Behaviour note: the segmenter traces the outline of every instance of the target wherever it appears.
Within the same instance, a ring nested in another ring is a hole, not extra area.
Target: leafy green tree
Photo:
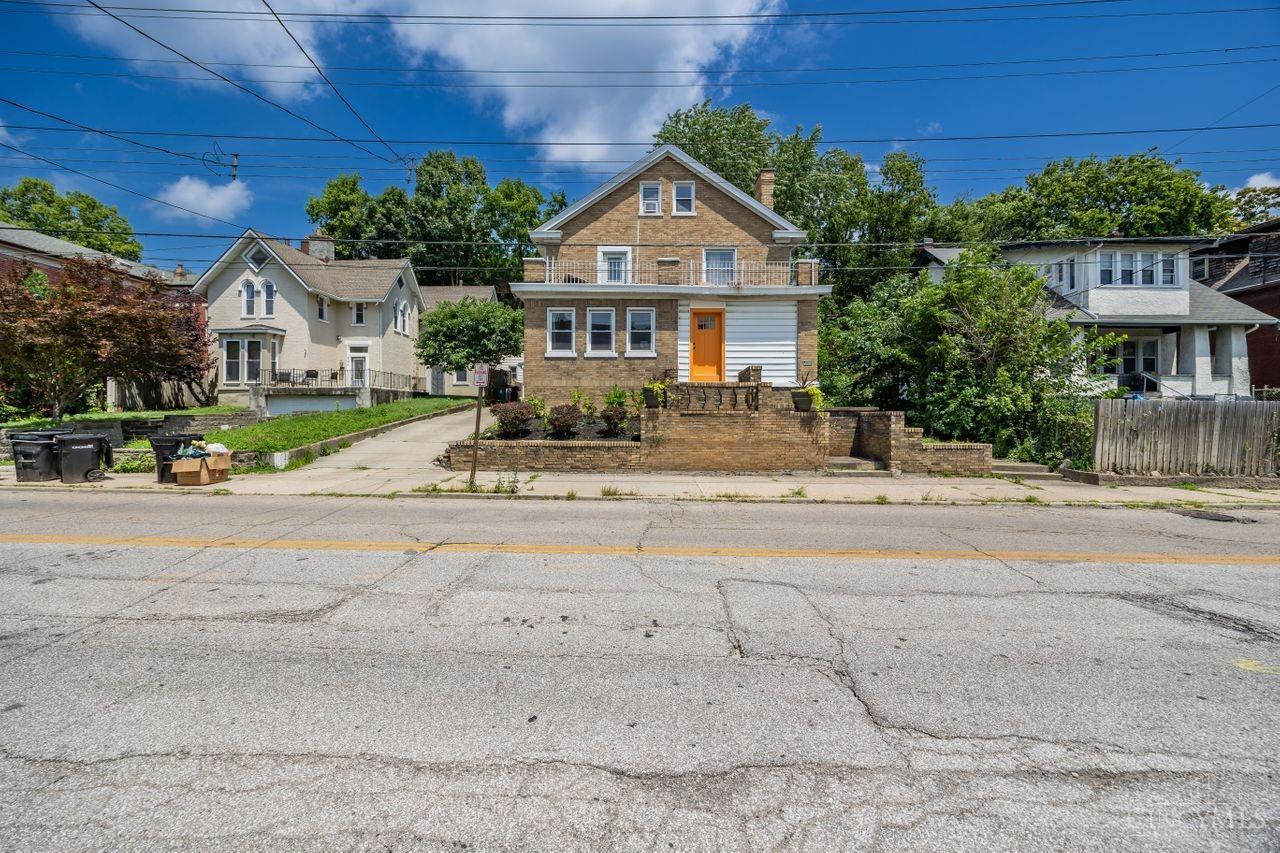
[[[1231,227],[1231,201],[1220,186],[1206,187],[1198,171],[1181,167],[1151,151],[1109,158],[1065,159],[1049,163],[1042,171],[1028,176],[1024,184],[973,201],[977,239],[998,241],[1114,235],[1128,237],[1168,236],[1222,233]]]
[[[1064,320],[1047,319],[1049,298],[1042,281],[1029,268],[1004,266],[993,248],[966,252],[946,267],[940,283],[923,274],[915,279],[903,275],[877,286],[867,298],[857,298],[835,313],[821,333],[824,391],[838,404],[857,402],[904,409],[910,419],[939,437],[990,442],[997,455],[1052,464],[1087,457],[1092,434],[1090,365],[1104,359],[1119,339],[1112,335],[1080,335]]]
[[[1267,221],[1280,215],[1280,185],[1269,187],[1248,187],[1238,190],[1232,198],[1234,217],[1241,226],[1251,226]]]
[[[0,188],[0,220],[130,260],[139,260],[143,246],[135,239],[133,229],[117,208],[103,203],[87,193],[73,190],[61,195],[50,181],[27,177],[10,187]],[[82,228],[83,233],[73,233]]]
[[[769,120],[758,115],[750,105],[742,104],[735,107],[713,107],[708,99],[701,103],[669,114],[661,127],[654,135],[655,145],[674,144],[744,191],[751,192],[760,171],[770,167],[778,137],[769,130]]]
[[[440,365],[449,370],[461,370],[475,364],[496,364],[508,357],[518,355],[523,351],[523,312],[497,301],[483,301],[467,296],[456,302],[445,301],[422,317],[416,351],[419,360],[425,365]]]

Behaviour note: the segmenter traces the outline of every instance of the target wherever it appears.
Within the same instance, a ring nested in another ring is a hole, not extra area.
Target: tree
[[[128,278],[109,259],[65,259],[60,275],[50,279],[26,267],[14,267],[0,281],[0,375],[12,386],[30,395],[40,408],[59,420],[68,409],[109,378],[128,383],[168,380],[184,381],[209,366],[209,346],[202,327],[186,321],[193,315],[188,304],[173,301],[158,278],[139,282]]]
[[[687,109],[678,110],[668,115],[654,137],[656,145],[674,144],[724,178],[746,192],[752,192],[759,171],[770,167],[778,137],[768,130],[770,121],[758,115],[750,105],[744,104],[730,108],[712,106],[708,99]]]
[[[0,220],[130,260],[139,260],[143,247],[134,237],[132,228],[116,207],[107,205],[86,193],[74,190],[61,195],[50,181],[33,178],[22,178],[17,185],[0,189]]]
[[[428,153],[417,166],[413,193],[391,185],[376,197],[363,188],[358,174],[342,175],[330,181],[319,195],[310,198],[305,208],[309,219],[337,242],[337,253],[342,258],[409,257],[422,284],[488,283],[503,288],[520,275],[520,257],[532,251],[528,231],[567,206],[562,192],[548,199],[535,187],[520,180],[506,179],[491,187],[482,164],[475,157],[459,157],[452,151],[442,150]]]
[[[1112,335],[1080,335],[1065,321],[1046,318],[1049,297],[1042,281],[1029,268],[1004,266],[994,248],[967,251],[946,267],[941,283],[927,277],[899,276],[875,288],[869,298],[852,300],[821,332],[824,390],[839,404],[857,402],[902,408],[937,437],[990,442],[997,455],[1052,464],[1087,456],[1092,435],[1089,366],[1106,357],[1119,338]]]
[[[1280,185],[1269,187],[1248,187],[1238,190],[1232,198],[1234,217],[1240,225],[1245,227],[1262,223],[1280,215]]]
[[[497,364],[505,358],[518,355],[523,351],[523,312],[497,301],[482,301],[469,296],[456,302],[445,301],[422,317],[416,351],[419,360],[425,365],[440,365],[449,370],[462,370],[476,364]]]
[[[1128,237],[1194,235],[1223,233],[1231,228],[1231,202],[1221,188],[1203,185],[1199,172],[1168,161],[1153,151],[1109,158],[1065,159],[1049,163],[1042,171],[1028,176],[1024,184],[973,201],[975,232],[970,238],[993,241],[1047,239],[1114,235]]]

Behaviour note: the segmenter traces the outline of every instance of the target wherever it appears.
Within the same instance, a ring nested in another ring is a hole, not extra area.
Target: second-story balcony
[[[801,284],[817,284],[816,264],[810,261],[790,262],[742,262],[704,263],[689,261],[664,260],[632,263],[617,257],[596,262],[531,259],[526,262],[525,281],[561,284],[653,285],[663,284],[739,287],[783,287]]]

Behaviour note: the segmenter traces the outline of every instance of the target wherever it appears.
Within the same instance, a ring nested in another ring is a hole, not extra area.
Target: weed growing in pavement
[[[807,494],[805,486],[799,486],[785,492],[784,492],[783,497],[805,498]]]
[[[749,499],[749,496],[744,493],[732,491],[718,492],[713,497],[720,500],[739,501]]]
[[[577,495],[576,491],[571,489],[566,492],[563,499],[570,501],[577,499]]]
[[[888,496],[884,494],[879,494],[875,496],[874,500],[875,504],[884,505],[888,504],[890,500]]]
[[[1047,503],[1037,495],[1033,494],[1030,494],[1023,497],[1022,502],[1033,505],[1047,506]]]
[[[1177,484],[1176,488],[1192,491],[1205,491],[1202,487],[1190,481]]]

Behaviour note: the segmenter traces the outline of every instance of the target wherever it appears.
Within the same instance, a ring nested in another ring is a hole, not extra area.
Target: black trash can
[[[43,437],[24,433],[11,436],[12,451],[15,464],[16,480],[20,482],[38,482],[58,479],[59,473],[56,442],[53,437]]]
[[[97,434],[57,435],[52,439],[57,444],[62,483],[78,483],[96,481],[106,478],[105,469],[110,467],[113,461],[112,448],[106,436]]]
[[[202,434],[178,434],[151,435],[150,441],[155,457],[156,482],[161,483],[177,483],[176,477],[171,470],[171,464],[175,455],[183,444],[189,446],[192,442],[205,439]]]

